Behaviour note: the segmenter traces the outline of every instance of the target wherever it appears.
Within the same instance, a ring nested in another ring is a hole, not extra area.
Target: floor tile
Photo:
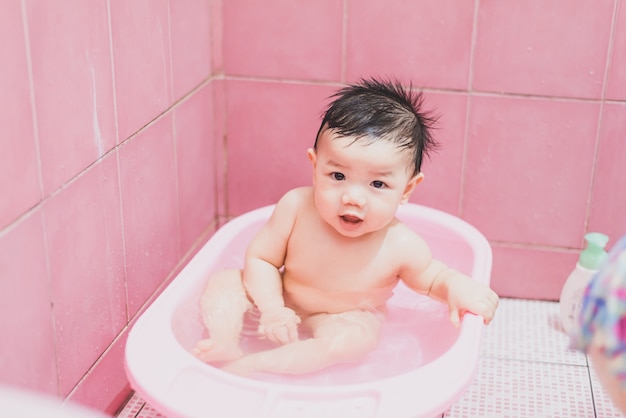
[[[137,394],[133,394],[133,395],[127,402],[124,407],[117,415],[118,418],[135,418],[136,416],[142,409],[146,403]]]
[[[508,299],[502,299],[494,320],[486,329],[482,349],[482,356],[495,358],[587,366],[586,358],[582,353],[569,349],[569,337],[560,329],[559,318],[559,303],[544,301]]]
[[[572,418],[576,417],[587,418],[594,416],[594,407],[587,367],[512,360],[484,358],[480,363],[478,374],[473,384],[462,398],[445,414],[445,418],[508,417],[562,417]]]
[[[622,418],[624,417],[614,405],[609,396],[603,389],[598,376],[595,371],[591,362],[589,365],[589,370],[594,403],[597,418]]]
[[[140,397],[135,393],[130,399],[122,410],[117,416],[119,418],[166,418],[165,415],[160,414],[158,411],[149,405]]]

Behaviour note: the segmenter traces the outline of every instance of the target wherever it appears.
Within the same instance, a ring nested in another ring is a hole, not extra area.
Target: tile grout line
[[[591,370],[587,355],[585,357],[587,361],[587,374],[589,381],[589,386],[592,403],[593,408],[594,412],[594,417],[598,418],[598,414],[594,392],[594,387],[593,380],[591,374]]]

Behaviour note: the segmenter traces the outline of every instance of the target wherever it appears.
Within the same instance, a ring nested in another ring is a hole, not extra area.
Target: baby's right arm
[[[243,279],[247,292],[261,312],[261,325],[259,330],[269,339],[276,342],[285,343],[297,340],[297,325],[301,319],[290,309],[285,307],[283,292],[282,276],[279,270],[284,263],[288,241],[297,215],[299,200],[298,190],[292,190],[284,195],[277,204],[270,218],[251,242],[246,253],[244,265]]]

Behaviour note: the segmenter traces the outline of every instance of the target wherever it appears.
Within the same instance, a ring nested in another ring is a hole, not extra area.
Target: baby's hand
[[[497,294],[487,286],[481,283],[475,281],[467,277],[463,276],[454,281],[452,286],[448,290],[448,304],[450,315],[450,320],[454,326],[459,326],[463,315],[467,312],[482,316],[485,324],[489,324],[493,318],[499,302]]]
[[[258,330],[259,334],[265,337],[271,341],[283,344],[293,342],[298,340],[298,331],[297,326],[301,321],[300,317],[291,309],[286,307],[282,307],[266,312],[262,313]]]

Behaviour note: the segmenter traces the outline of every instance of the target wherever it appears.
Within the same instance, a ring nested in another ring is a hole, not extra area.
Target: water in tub
[[[315,385],[361,383],[393,376],[416,369],[440,356],[446,349],[454,344],[459,332],[450,323],[446,306],[431,299],[413,292],[400,283],[396,288],[393,296],[389,302],[389,308],[381,327],[379,346],[361,362],[335,365],[322,371],[309,374],[293,376],[265,374],[258,374],[252,377],[260,380]],[[202,323],[198,296],[192,296],[186,303],[182,303],[173,318],[173,329],[179,342],[190,352],[198,340],[209,337]],[[259,338],[257,331],[259,312],[254,311],[247,313],[242,334],[241,346],[245,353],[257,352],[276,347],[272,342]],[[230,262],[224,263],[232,266],[237,258],[233,257]],[[300,334],[301,338],[308,338],[304,329]]]
[[[446,306],[427,297],[417,294],[401,283],[394,290],[394,294],[388,303],[388,314],[381,327],[380,342],[375,350],[362,362],[336,365],[321,371],[309,374],[292,376],[265,374],[258,374],[252,377],[260,380],[286,383],[315,385],[361,383],[393,376],[416,369],[435,359],[452,346],[458,337],[460,331],[450,323]],[[200,339],[207,338],[208,335],[201,319],[199,299],[203,289],[190,289],[188,300],[180,304],[174,315],[172,327],[178,341],[189,352]],[[468,255],[455,260],[445,260],[450,266],[462,271],[467,271],[472,262],[470,252],[463,242],[452,239],[443,238],[439,230],[422,230],[421,235],[430,242],[433,254],[455,253]],[[248,243],[257,231],[253,228],[240,235],[225,247],[218,263],[213,267],[214,271],[232,268],[238,268],[243,265],[242,248],[246,248]],[[259,313],[251,312],[246,318],[242,335],[241,346],[245,353],[257,352],[275,347],[271,342],[259,338],[256,329],[259,319],[253,317]],[[307,338],[306,333],[302,329],[301,338]],[[206,277],[211,276],[208,271]]]

